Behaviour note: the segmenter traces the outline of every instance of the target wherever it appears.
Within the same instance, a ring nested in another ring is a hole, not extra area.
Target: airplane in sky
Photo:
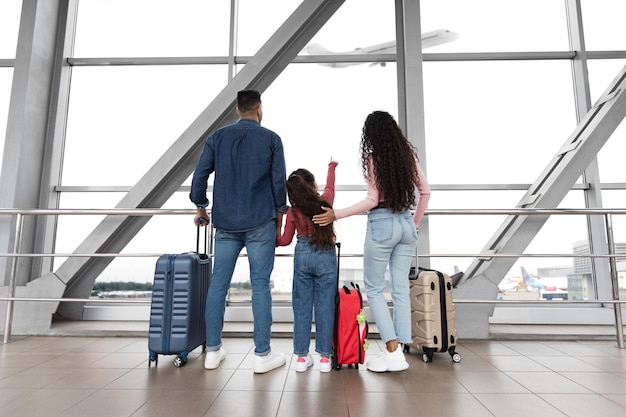
[[[328,50],[320,44],[316,43],[307,45],[303,50],[310,55],[352,55],[375,54],[396,54],[396,40],[379,44],[357,48],[351,51],[343,52],[336,52]],[[459,35],[446,29],[432,31],[423,33],[421,37],[422,43],[422,49],[428,48],[447,43],[452,42],[457,39]],[[334,62],[332,63],[320,63],[320,65],[338,68],[363,64],[360,62]],[[381,62],[380,65],[385,66],[386,62]]]

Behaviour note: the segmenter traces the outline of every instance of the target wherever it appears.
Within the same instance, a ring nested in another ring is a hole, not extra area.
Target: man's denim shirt
[[[277,217],[277,211],[286,212],[286,170],[282,140],[277,134],[261,126],[257,121],[250,119],[241,119],[236,123],[219,129],[210,135],[206,141],[192,178],[190,199],[197,206],[206,208],[209,204],[206,194],[208,177],[214,172],[212,219],[214,226],[218,229],[234,232],[248,231],[259,227]]]

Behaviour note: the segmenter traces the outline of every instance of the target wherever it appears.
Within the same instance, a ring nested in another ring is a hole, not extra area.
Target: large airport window
[[[517,206],[528,184],[534,183],[577,126],[570,59],[526,60],[515,52],[534,52],[569,51],[566,8],[562,0],[497,1],[493,0],[421,0],[420,11],[423,52],[429,55],[424,63],[425,146],[418,150],[430,183],[435,186],[430,209],[508,208]],[[234,55],[253,56],[298,6],[302,0],[273,1],[270,14],[267,3],[249,0],[213,2],[186,0],[176,4],[165,0],[150,1],[92,0],[79,2],[74,54],[78,58],[129,57],[128,65],[81,65],[73,67],[64,153],[62,186],[78,188],[61,192],[60,208],[114,208],[125,195],[114,188],[133,187],[228,83],[228,65],[176,65],[178,57],[219,57],[225,60],[229,53],[231,5],[237,4]],[[397,65],[393,62],[350,63],[333,66],[308,62],[288,65],[263,93],[264,124],[283,138],[288,172],[301,167],[310,169],[323,187],[329,158],[339,161],[335,207],[345,207],[363,198],[366,188],[359,163],[359,142],[363,121],[372,110],[385,110],[398,116]],[[344,3],[314,37],[302,53],[367,53],[386,43],[385,53],[393,53],[395,34],[395,3],[367,0]],[[590,292],[590,262],[570,258],[530,259],[520,257],[505,275],[507,296],[584,299]],[[468,268],[474,257],[436,257],[440,254],[476,253],[481,252],[507,216],[429,216],[428,248],[419,248],[420,257],[430,256],[431,266],[450,273]],[[190,216],[154,216],[122,251],[126,253],[177,253],[195,250],[195,231]],[[525,253],[585,253],[588,228],[585,216],[552,216],[525,248]],[[623,7],[618,0],[581,1],[588,50],[607,50],[624,47],[617,11]],[[334,224],[343,252],[341,279],[362,281],[362,255],[366,216],[354,216]],[[131,281],[150,284],[154,271],[154,256],[118,257],[97,278],[101,281]],[[59,217],[56,252],[74,252],[104,217],[75,215]],[[0,6],[0,59],[14,59],[21,1],[4,1]],[[294,244],[279,249],[272,278],[274,300],[290,300]],[[625,63],[621,59],[588,62],[592,100],[596,100]],[[602,182],[623,182],[615,167],[621,166],[620,127],[598,156]],[[249,301],[247,258],[239,259],[229,299]],[[5,133],[13,69],[0,67],[0,128]],[[173,194],[163,208],[193,208],[185,190]],[[584,191],[572,190],[558,207],[584,208]],[[621,190],[604,190],[602,196],[606,207],[621,207]],[[165,65],[134,65],[133,57],[174,58]],[[617,241],[623,241],[624,223],[615,219]],[[545,287],[535,286],[537,276],[542,278]],[[54,258],[56,268],[66,259]],[[474,54],[447,55],[438,52]]]

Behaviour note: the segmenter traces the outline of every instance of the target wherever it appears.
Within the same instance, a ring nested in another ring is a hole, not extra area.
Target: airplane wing
[[[316,43],[310,44],[304,48],[304,52],[310,55],[348,55],[381,54],[396,54],[396,41],[391,41],[383,43],[364,47],[360,47],[350,51],[341,52],[337,52],[329,50],[320,44]],[[451,42],[458,39],[458,34],[445,29],[422,33],[421,37],[422,43],[422,49],[428,48]],[[358,62],[348,63],[320,63],[320,65],[335,67],[344,67],[362,64]]]

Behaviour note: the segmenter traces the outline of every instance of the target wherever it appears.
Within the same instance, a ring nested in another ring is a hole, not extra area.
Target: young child
[[[297,233],[297,243],[295,248],[292,299],[294,318],[294,352],[298,357],[295,367],[296,372],[305,372],[313,363],[309,350],[313,312],[315,312],[316,334],[315,351],[321,355],[320,364],[320,372],[330,372],[331,366],[330,359],[335,316],[336,274],[335,236],[333,225],[321,226],[313,225],[312,216],[323,212],[321,207],[333,204],[335,193],[335,168],[338,163],[331,158],[328,168],[326,184],[323,194],[319,195],[318,186],[312,173],[305,169],[298,169],[291,173],[286,183],[288,196],[291,206],[287,212],[285,225],[282,235],[277,238],[277,246],[287,246],[292,242],[293,236]]]

